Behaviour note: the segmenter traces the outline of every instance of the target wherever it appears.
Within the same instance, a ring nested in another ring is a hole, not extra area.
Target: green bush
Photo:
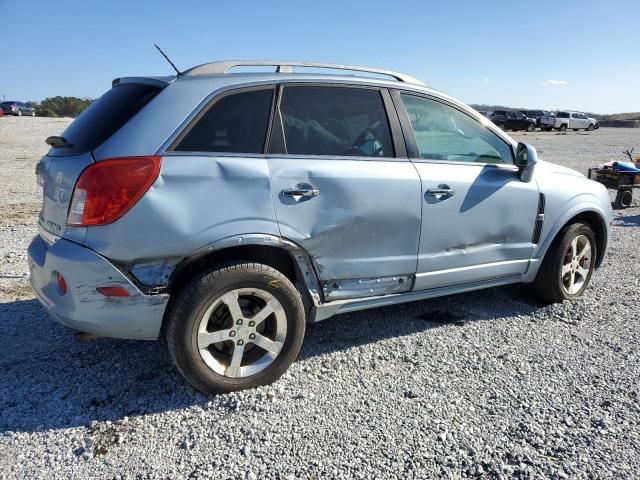
[[[47,98],[42,101],[40,105],[40,109],[45,109],[55,113],[58,117],[76,117],[94,101],[90,99],[83,99],[75,97],[62,97],[59,96],[51,98]]]
[[[58,117],[58,116],[55,112],[48,108],[36,107],[36,115],[40,117]]]

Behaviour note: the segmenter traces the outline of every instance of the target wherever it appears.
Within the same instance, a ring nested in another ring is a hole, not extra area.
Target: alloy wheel
[[[229,291],[216,299],[207,309],[199,322],[197,344],[201,358],[210,369],[223,376],[235,378],[242,378],[254,375],[269,366],[276,358],[284,346],[287,332],[287,320],[285,311],[277,298],[265,290],[254,288],[242,288]]]
[[[592,253],[591,241],[584,235],[579,235],[574,238],[565,252],[561,273],[562,286],[566,294],[571,295],[575,295],[579,293],[586,284],[591,269]]]

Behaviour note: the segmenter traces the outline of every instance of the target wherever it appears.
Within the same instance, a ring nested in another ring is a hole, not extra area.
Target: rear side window
[[[160,91],[160,87],[144,84],[124,84],[116,85],[88,107],[61,135],[73,146],[54,148],[54,155],[71,155],[88,152],[98,147],[126,123],[130,119]]]
[[[223,152],[257,154],[263,152],[269,121],[274,89],[263,89],[232,94],[224,97],[217,101],[203,114],[178,142],[175,151],[209,152]]]
[[[280,106],[286,153],[304,155],[385,157],[393,157],[394,153],[388,119],[380,91],[373,89],[324,86],[284,87]]]

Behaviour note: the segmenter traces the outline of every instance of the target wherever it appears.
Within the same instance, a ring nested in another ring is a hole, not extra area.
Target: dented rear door
[[[279,228],[282,236],[299,244],[313,257],[320,279],[324,282],[326,298],[345,296],[364,296],[411,289],[410,277],[415,274],[421,221],[420,182],[416,169],[408,160],[396,157],[381,92],[377,89],[324,86],[285,86],[282,91],[272,139],[272,152],[268,158],[272,196]],[[368,282],[339,282],[354,279],[372,279],[374,283]],[[343,295],[335,290],[350,290]],[[386,286],[378,289],[375,282]]]

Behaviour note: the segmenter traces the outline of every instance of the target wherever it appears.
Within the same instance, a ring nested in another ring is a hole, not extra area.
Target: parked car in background
[[[489,119],[502,130],[515,130],[513,131],[521,130],[534,131],[535,127],[535,120],[527,118],[522,112],[516,111],[497,110],[490,114]]]
[[[6,101],[1,103],[0,102],[0,107],[6,115],[23,116],[36,116],[35,109],[23,102],[13,101]]]
[[[172,76],[120,78],[60,135],[47,138],[51,149],[39,162],[35,171],[44,193],[37,234],[28,248],[30,280],[37,297],[52,316],[70,328],[103,336],[152,340],[163,337],[178,369],[193,386],[205,392],[231,391],[267,384],[281,376],[298,356],[307,323],[321,321],[336,314],[523,282],[544,302],[560,302],[581,297],[606,251],[612,212],[607,188],[572,170],[539,160],[533,147],[515,141],[473,109],[405,74],[357,66],[247,60],[204,64]],[[368,72],[370,77],[292,71],[294,67]],[[277,67],[275,72],[232,72],[236,66]],[[534,124],[503,112],[513,128],[530,128]],[[371,77],[389,75],[391,82]]]
[[[527,110],[522,112],[528,117],[535,119],[536,123],[536,127],[544,131],[549,131],[553,129],[555,125],[555,117],[552,112],[544,110]]]
[[[554,128],[555,128],[562,132],[566,131],[567,129],[571,129],[575,131],[582,129],[590,131],[594,130],[596,127],[597,121],[584,115],[583,113],[570,111],[560,111],[556,113],[556,118]]]

